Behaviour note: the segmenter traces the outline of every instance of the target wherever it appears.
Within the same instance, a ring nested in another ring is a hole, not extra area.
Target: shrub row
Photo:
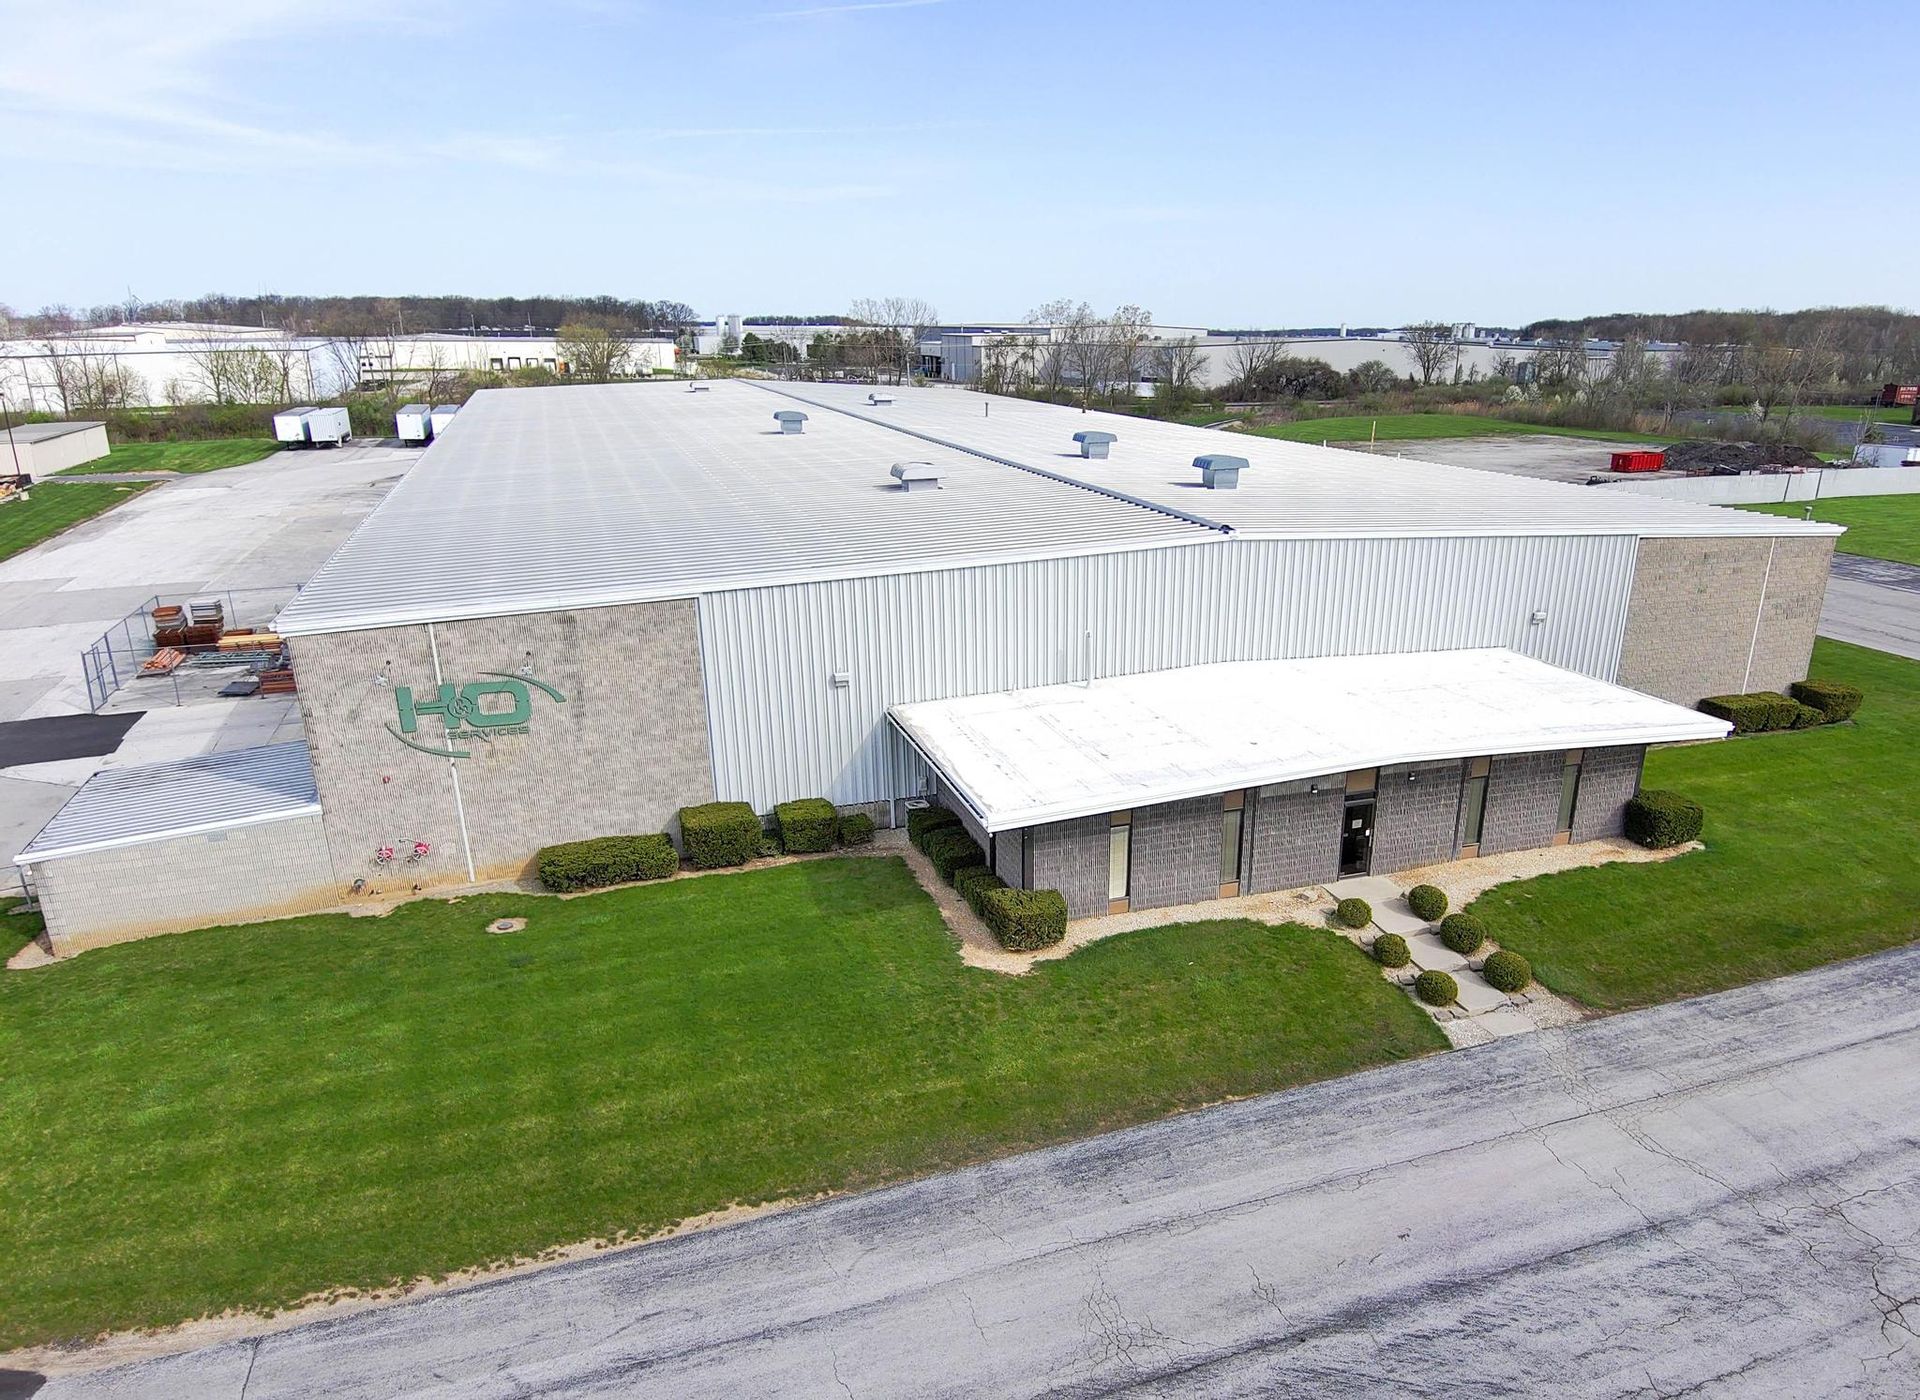
[[[1704,824],[1704,810],[1699,803],[1676,792],[1665,790],[1644,790],[1629,800],[1625,813],[1625,834],[1636,843],[1651,849],[1665,849],[1698,839]]]
[[[984,917],[984,900],[988,890],[1008,888],[1004,882],[987,866],[982,864],[959,867],[955,872],[952,886],[976,916]]]
[[[959,815],[949,809],[938,807],[927,807],[908,811],[907,828],[909,839],[914,846],[924,852],[926,848],[925,842],[933,832],[946,827],[958,827],[960,823]]]
[[[1531,964],[1521,955],[1512,951],[1501,950],[1489,955],[1482,968],[1482,976],[1494,988],[1504,993],[1514,993],[1523,990],[1532,980]]]
[[[868,813],[855,811],[838,818],[838,836],[841,844],[851,846],[871,844],[876,828],[874,820]]]
[[[1836,682],[1809,678],[1792,684],[1789,689],[1794,699],[1803,705],[1819,711],[1827,724],[1850,720],[1859,710],[1863,701],[1863,693],[1859,688]]]
[[[1410,949],[1404,937],[1391,933],[1381,933],[1372,944],[1372,953],[1376,961],[1385,967],[1392,969],[1404,968],[1410,963]]]
[[[1339,924],[1350,929],[1364,929],[1372,920],[1371,907],[1366,900],[1359,898],[1345,898],[1337,902],[1334,912],[1334,917]]]
[[[779,803],[774,810],[783,847],[787,853],[816,853],[832,849],[837,838],[839,822],[838,814],[832,803],[823,798],[808,798]]]
[[[1407,892],[1406,899],[1411,912],[1419,919],[1431,923],[1439,920],[1446,914],[1449,903],[1448,896],[1438,888],[1429,884],[1419,884]]]
[[[1463,957],[1476,951],[1485,943],[1487,935],[1483,924],[1477,917],[1467,913],[1455,913],[1445,917],[1440,924],[1439,937],[1444,946]]]
[[[679,858],[669,837],[664,834],[637,834],[603,837],[552,845],[539,850],[535,861],[539,879],[547,889],[560,892],[597,888],[621,883],[659,879],[672,875],[678,869]]]
[[[949,884],[953,884],[956,870],[975,865],[985,866],[985,854],[961,826],[952,825],[936,829],[927,836],[922,848],[937,874]]]
[[[1746,734],[1805,728],[1825,722],[1825,716],[1820,710],[1777,692],[1764,691],[1707,697],[1700,700],[1697,707],[1703,712],[1731,723],[1735,734]]]
[[[1458,984],[1451,975],[1443,971],[1429,970],[1420,973],[1414,983],[1415,995],[1426,1004],[1439,1007],[1452,1005],[1458,998]]]

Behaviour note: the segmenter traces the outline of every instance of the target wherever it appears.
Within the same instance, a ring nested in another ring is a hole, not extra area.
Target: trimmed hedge
[[[926,856],[942,879],[952,885],[956,869],[968,866],[985,864],[985,853],[962,828],[956,825],[938,830],[927,838],[924,849]]]
[[[1821,712],[1825,723],[1836,723],[1850,719],[1857,713],[1863,702],[1863,693],[1859,688],[1837,682],[1810,678],[1792,684],[1788,689],[1795,700]]]
[[[984,897],[989,890],[1007,888],[1006,884],[986,865],[971,865],[961,867],[955,871],[953,887],[976,916],[983,916]]]
[[[1795,730],[1806,729],[1819,726],[1827,722],[1824,713],[1818,708],[1795,701],[1795,715],[1788,728]]]
[[[742,865],[760,853],[765,837],[760,820],[748,804],[737,802],[715,802],[679,809],[683,845],[689,862],[698,870]]]
[[[839,826],[838,813],[831,802],[823,798],[805,798],[777,804],[775,813],[785,851],[789,853],[814,853],[828,851],[834,846]]]
[[[1702,698],[1696,707],[1703,712],[1732,723],[1735,735],[1775,731],[1793,727],[1800,707],[1799,702],[1777,692],[1764,691]]]
[[[1502,949],[1488,956],[1482,970],[1482,975],[1491,986],[1504,993],[1514,993],[1523,990],[1532,980],[1531,964],[1520,954]]]
[[[1649,849],[1665,849],[1698,839],[1704,825],[1704,810],[1699,803],[1676,792],[1665,790],[1644,790],[1629,800],[1625,810],[1625,833],[1629,839]]]
[[[1477,917],[1467,913],[1455,913],[1445,917],[1440,924],[1439,933],[1440,941],[1450,950],[1463,956],[1473,953],[1486,941],[1487,935],[1483,924]]]
[[[1334,911],[1334,917],[1339,924],[1350,929],[1358,929],[1366,927],[1372,920],[1371,908],[1366,900],[1358,898],[1347,898],[1339,900]]]
[[[1458,1000],[1458,985],[1454,978],[1446,972],[1435,970],[1420,972],[1414,983],[1415,994],[1423,1003],[1438,1007],[1451,1005]]]
[[[852,812],[838,817],[838,838],[841,844],[849,846],[871,844],[876,830],[874,819],[867,812]]]
[[[1446,914],[1449,903],[1448,896],[1436,886],[1420,883],[1407,892],[1406,899],[1410,909],[1415,916],[1429,923],[1439,920]]]
[[[1068,905],[1058,890],[1022,890],[1003,886],[986,890],[981,897],[981,916],[1002,946],[1013,951],[1030,951],[1055,945],[1065,937]]]
[[[669,837],[664,834],[637,834],[603,837],[552,845],[541,849],[536,856],[538,878],[547,889],[560,892],[590,889],[628,882],[661,879],[676,873],[680,859]]]
[[[917,848],[925,852],[926,842],[934,831],[947,827],[960,825],[958,813],[937,806],[910,810],[907,815],[907,829],[910,842]]]
[[[1383,933],[1375,939],[1371,951],[1376,961],[1385,967],[1395,969],[1407,967],[1410,962],[1410,950],[1405,939],[1398,934]]]

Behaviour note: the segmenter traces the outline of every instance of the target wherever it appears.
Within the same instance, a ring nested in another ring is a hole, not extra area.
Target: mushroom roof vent
[[[1108,457],[1111,444],[1117,441],[1117,435],[1111,432],[1096,430],[1076,432],[1072,440],[1080,446],[1082,458],[1103,459]]]
[[[1250,466],[1246,458],[1227,454],[1204,454],[1193,459],[1193,465],[1202,471],[1202,484],[1209,489],[1236,489],[1240,472]]]
[[[870,405],[892,405],[895,401],[894,396],[890,394],[871,392],[866,399]]]
[[[807,416],[804,412],[793,410],[781,410],[775,412],[773,416],[779,424],[779,431],[785,434],[798,434],[802,432]]]
[[[894,464],[890,469],[890,473],[899,483],[900,489],[908,492],[939,488],[943,472],[936,465],[923,461],[902,461]]]

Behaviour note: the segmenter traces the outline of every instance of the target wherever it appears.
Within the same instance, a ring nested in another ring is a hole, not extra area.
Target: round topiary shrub
[[[1445,972],[1429,969],[1419,974],[1414,983],[1414,991],[1419,1000],[1429,1005],[1438,1007],[1452,1005],[1458,999],[1458,987],[1454,978]]]
[[[1383,966],[1392,969],[1404,968],[1410,963],[1410,951],[1405,939],[1398,934],[1382,933],[1373,943],[1371,951],[1375,960]]]
[[[1447,895],[1441,889],[1429,884],[1419,884],[1408,891],[1406,897],[1409,908],[1415,916],[1429,923],[1439,920],[1446,914],[1449,902]]]
[[[1513,993],[1523,990],[1532,980],[1530,963],[1519,953],[1502,950],[1492,954],[1487,958],[1481,973],[1491,986],[1504,993]]]
[[[1484,926],[1477,917],[1466,913],[1455,913],[1447,916],[1440,924],[1439,936],[1443,944],[1452,951],[1463,956],[1472,954],[1486,942],[1487,935]]]
[[[1357,929],[1366,927],[1372,920],[1371,907],[1366,900],[1358,898],[1347,898],[1339,901],[1334,911],[1337,922],[1346,928]]]

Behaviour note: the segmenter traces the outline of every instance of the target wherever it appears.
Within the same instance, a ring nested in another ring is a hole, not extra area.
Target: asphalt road
[[[1825,636],[1920,660],[1920,567],[1869,557],[1835,554],[1818,631]]]
[[[972,1396],[1092,1394],[1914,1396],[1920,1382],[1920,947],[1717,996],[1516,1038],[430,1299],[45,1386],[41,1397],[529,1396]]]

